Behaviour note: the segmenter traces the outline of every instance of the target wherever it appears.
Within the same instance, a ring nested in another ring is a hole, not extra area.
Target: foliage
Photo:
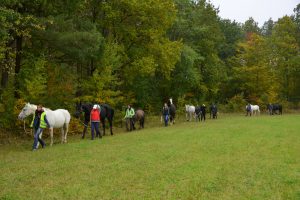
[[[15,102],[22,100],[44,104],[51,108],[65,108],[73,111],[75,101],[90,101],[110,104],[118,110],[122,110],[124,105],[131,104],[152,113],[159,113],[163,103],[172,96],[175,104],[181,105],[183,101],[192,103],[215,102],[226,104],[233,101],[241,94],[244,101],[261,104],[269,102],[287,102],[297,105],[300,100],[300,57],[299,53],[300,35],[299,5],[295,6],[294,15],[282,17],[278,21],[268,20],[261,28],[251,16],[244,24],[226,19],[220,19],[219,10],[206,0],[193,1],[189,0],[146,0],[142,1],[130,0],[87,0],[53,1],[37,0],[33,1],[19,0],[2,0],[0,7],[0,71],[1,75],[0,100],[0,111],[16,106]],[[7,113],[1,121],[7,126],[14,126],[16,120],[11,113]],[[227,106],[233,110],[232,105]]]

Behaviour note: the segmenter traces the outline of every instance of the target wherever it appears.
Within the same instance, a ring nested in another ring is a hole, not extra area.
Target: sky
[[[249,17],[253,17],[255,21],[259,23],[259,26],[263,26],[264,22],[271,18],[275,21],[284,16],[293,14],[293,10],[300,2],[300,0],[209,0],[216,8],[219,8],[219,14],[222,18],[234,20],[242,23],[246,21]]]

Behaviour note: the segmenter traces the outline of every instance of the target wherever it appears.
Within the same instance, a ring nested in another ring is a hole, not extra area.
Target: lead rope
[[[30,132],[26,131],[25,119],[24,121],[23,119],[23,126],[25,134],[30,134],[28,133],[32,134],[32,128]]]

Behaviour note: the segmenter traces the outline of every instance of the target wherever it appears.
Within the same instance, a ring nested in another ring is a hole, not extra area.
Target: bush
[[[245,107],[247,103],[243,96],[244,95],[235,95],[235,96],[231,98],[225,106],[225,108],[224,106],[226,112],[243,112],[245,109]]]

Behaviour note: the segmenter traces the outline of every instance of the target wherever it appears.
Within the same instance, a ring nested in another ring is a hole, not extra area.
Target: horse
[[[195,118],[196,122],[198,119],[200,123],[201,111],[201,107],[197,105],[195,108]]]
[[[170,98],[167,104],[169,108],[170,120],[170,125],[174,124],[175,122],[176,111],[176,107],[173,103],[173,102],[172,98]]]
[[[50,131],[51,141],[50,146],[54,145],[53,144],[53,129],[56,128],[61,128],[61,135],[62,133],[61,143],[66,143],[67,141],[67,136],[69,125],[71,118],[70,114],[67,110],[63,109],[52,110],[48,108],[43,108],[46,113],[47,119],[49,123],[50,127],[49,129]],[[34,114],[34,113],[37,108],[37,106],[33,104],[27,103],[19,114],[18,117],[20,120],[24,120],[27,116]]]
[[[81,113],[84,112],[84,123],[83,121],[84,127],[82,135],[82,138],[84,138],[87,130],[88,124],[90,121],[90,113],[92,109],[94,104],[90,103],[86,103],[82,104],[80,101],[80,103],[76,103],[76,110],[74,115],[76,118],[80,118]],[[112,136],[113,134],[113,129],[112,131],[114,113],[114,109],[112,108],[107,104],[97,104],[100,111],[100,119],[102,124],[103,130],[103,135],[105,135],[105,120],[107,117],[110,127],[110,132]]]
[[[267,110],[268,110],[270,115],[279,114],[282,115],[282,105],[280,104],[268,104],[267,106]],[[278,110],[278,113],[277,112]]]
[[[135,113],[134,120],[134,122],[139,122],[140,128],[139,126],[140,130],[142,128],[144,128],[145,116],[145,114],[143,110],[141,109],[137,109]]]
[[[246,115],[247,117],[249,113],[250,115],[250,116],[254,114],[257,115],[257,113],[260,114],[260,109],[258,105],[253,105],[250,104],[246,105]]]
[[[210,107],[210,120],[212,116],[213,119],[217,119],[218,110],[216,105],[214,104],[213,103]]]
[[[187,121],[191,121],[192,116],[195,115],[195,106],[191,105],[185,105],[186,115],[186,119]]]

